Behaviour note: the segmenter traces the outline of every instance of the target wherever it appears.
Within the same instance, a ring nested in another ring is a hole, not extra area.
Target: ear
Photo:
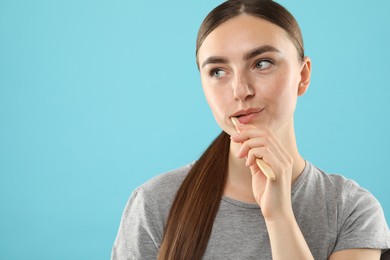
[[[298,88],[298,96],[300,96],[304,94],[307,90],[309,86],[310,82],[311,72],[311,61],[309,57],[304,57],[302,64],[300,76],[301,76],[301,79]]]

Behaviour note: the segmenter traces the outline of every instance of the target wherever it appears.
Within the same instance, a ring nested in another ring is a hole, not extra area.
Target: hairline
[[[244,15],[252,16],[252,17],[264,20],[269,22],[275,25],[283,30],[283,31],[290,40],[294,46],[297,51],[298,59],[299,61],[303,61],[304,58],[304,53],[302,53],[303,55],[301,58],[299,47],[296,44],[297,41],[294,38],[286,29],[280,26],[271,19],[262,15],[255,14],[247,12],[244,11],[244,5],[242,5],[239,11],[236,15],[232,16],[225,20],[224,20],[216,25],[213,29],[209,31],[205,37],[202,40],[197,47],[196,52],[196,62],[198,70],[200,70],[199,61],[199,54],[198,56],[199,51],[205,40],[211,33],[221,25],[230,20],[238,17]],[[304,51],[302,45],[302,52]]]

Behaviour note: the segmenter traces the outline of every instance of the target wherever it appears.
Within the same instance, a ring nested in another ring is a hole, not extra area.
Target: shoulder
[[[192,167],[193,163],[184,166],[159,175],[151,179],[137,188],[133,191],[128,203],[139,209],[142,208],[145,213],[151,218],[155,218],[156,221],[163,223],[166,219],[176,194],[183,181]]]
[[[319,193],[323,195],[323,199],[327,200],[328,203],[336,203],[339,211],[339,215],[347,209],[352,207],[353,205],[366,208],[364,209],[372,208],[370,209],[379,208],[381,211],[381,206],[375,197],[366,189],[362,187],[355,181],[339,174],[327,173],[311,164],[310,162],[306,162],[310,165],[308,167],[309,169],[304,186],[304,189],[310,189],[317,194]]]
[[[316,195],[322,195],[317,199],[316,203],[326,205],[327,211],[330,217],[336,221],[337,243],[333,251],[354,248],[388,248],[390,245],[390,235],[386,220],[381,206],[378,200],[366,189],[362,187],[356,182],[339,174],[328,174],[318,168],[311,165],[312,168],[307,177],[310,188],[317,192]]]
[[[374,196],[367,190],[361,187],[358,183],[351,179],[347,178],[341,174],[327,173],[309,162],[308,163],[307,170],[306,185],[314,189],[322,191],[330,195],[338,197],[338,202],[346,200],[352,197],[366,197],[371,200],[375,200]]]
[[[144,199],[151,200],[159,200],[172,197],[174,196],[193,165],[193,163],[191,163],[181,167],[164,173],[154,177],[145,183],[135,189],[133,193],[137,193],[140,197],[141,195]]]
[[[112,252],[112,259],[156,259],[158,249],[162,239],[165,222],[175,195],[182,182],[193,165],[191,164],[185,166],[165,173],[155,177],[140,186],[133,191],[127,203],[122,216],[121,222]]]

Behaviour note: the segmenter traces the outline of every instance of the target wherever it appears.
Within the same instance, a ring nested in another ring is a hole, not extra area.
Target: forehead
[[[248,15],[240,15],[223,23],[216,28],[207,36],[199,49],[198,56],[200,62],[209,56],[228,56],[241,55],[245,52],[260,46],[267,45],[277,48],[281,53],[287,55],[291,53],[296,56],[296,50],[293,44],[284,30],[278,26],[266,20],[256,17]]]

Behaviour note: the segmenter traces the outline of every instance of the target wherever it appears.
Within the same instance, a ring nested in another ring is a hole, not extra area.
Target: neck
[[[231,198],[241,201],[253,203],[257,203],[256,202],[253,196],[252,187],[252,179],[250,169],[245,164],[245,159],[236,158],[235,153],[239,150],[240,144],[235,143],[231,141],[230,147],[229,158],[228,175],[227,182],[225,188],[224,195]],[[292,157],[293,159],[292,180],[291,185],[295,182],[302,172],[305,166],[305,162],[299,153],[296,142],[294,128],[290,126],[289,130],[284,132],[283,134],[279,131],[275,133],[284,147]]]

